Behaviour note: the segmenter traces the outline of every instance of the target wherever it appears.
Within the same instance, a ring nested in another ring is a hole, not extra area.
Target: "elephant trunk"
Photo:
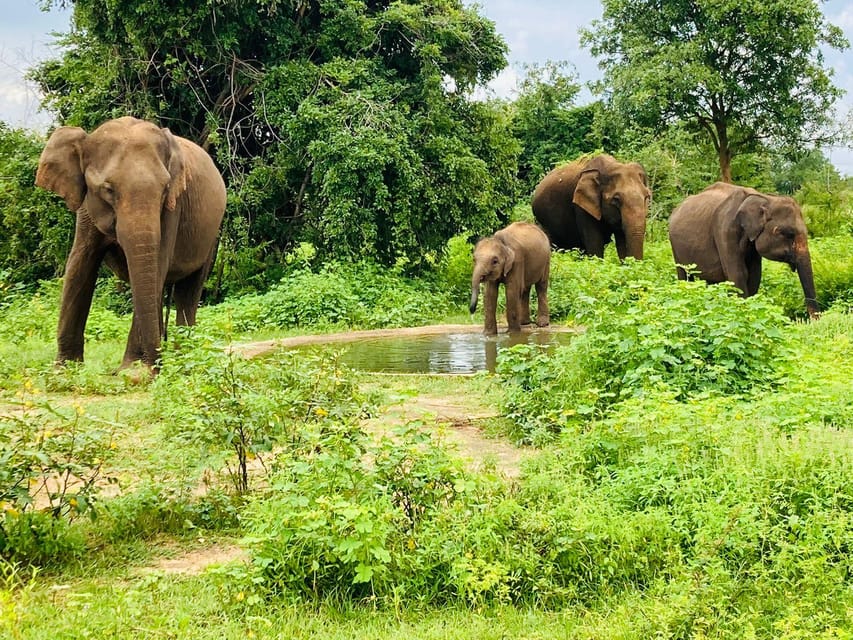
[[[469,310],[471,314],[475,313],[476,311],[480,289],[480,285],[483,279],[482,272],[480,269],[475,268],[472,278],[471,289],[471,296]]]
[[[133,307],[133,317],[130,337],[123,364],[128,365],[134,360],[139,360],[150,366],[154,366],[159,357],[162,292],[162,276],[160,272],[160,250],[161,238],[159,209],[152,214],[148,215],[145,223],[140,223],[138,214],[130,224],[122,225],[122,216],[118,216],[116,231],[117,239],[126,256],[131,287]]]
[[[635,215],[630,215],[625,218],[626,222],[624,229],[627,255],[637,260],[642,260],[644,255],[644,242],[646,223],[645,210],[637,212]]]
[[[796,256],[795,267],[803,290],[808,313],[811,318],[817,317],[819,313],[816,297],[816,291],[814,281],[812,265],[808,248],[806,247],[799,251]]]

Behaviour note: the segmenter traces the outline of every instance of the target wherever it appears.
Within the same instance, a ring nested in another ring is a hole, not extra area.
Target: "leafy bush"
[[[296,268],[265,294],[249,295],[215,307],[215,314],[228,318],[235,331],[254,331],[266,328],[287,328],[296,327],[317,329],[340,326],[372,328],[418,324],[446,314],[453,304],[449,294],[432,281],[424,279],[417,280],[405,277],[400,270],[391,270],[372,263],[349,264],[333,262],[323,265],[316,273],[305,267]]]
[[[108,542],[129,541],[152,538],[160,534],[179,535],[200,530],[218,531],[236,529],[238,525],[239,505],[233,497],[219,491],[211,490],[200,496],[193,497],[173,486],[148,483],[129,494],[103,501],[98,504],[98,536]]]
[[[56,408],[40,397],[28,380],[20,393],[22,410],[0,416],[0,557],[40,564],[56,561],[80,551],[82,547],[79,536],[68,525],[79,516],[95,516],[94,504],[103,482],[112,480],[101,476],[101,466],[112,450],[112,425],[86,415],[81,405],[76,405],[70,412]]]
[[[276,591],[288,589],[321,598],[332,594],[346,598],[403,596],[416,597],[435,590],[430,584],[435,580],[446,581],[447,577],[439,575],[439,558],[426,565],[418,550],[422,533],[432,543],[434,534],[426,523],[470,488],[461,469],[423,433],[404,428],[377,443],[365,433],[351,426],[333,426],[320,432],[306,433],[304,441],[276,460],[281,470],[272,478],[266,499],[253,502],[245,519],[254,566],[264,587]]]
[[[576,310],[576,317],[587,329],[569,345],[546,354],[534,345],[516,345],[498,362],[498,372],[507,383],[504,411],[519,424],[529,440],[540,441],[570,421],[599,415],[618,400],[656,390],[670,390],[680,398],[704,391],[739,393],[774,380],[776,359],[785,355],[781,330],[786,320],[761,296],[745,299],[739,298],[728,284],[707,287],[704,283],[675,281],[666,285],[644,278],[647,268],[637,269],[630,265],[618,267],[636,277],[618,288],[600,288],[597,298],[587,297],[587,308]]]
[[[255,460],[263,467],[263,456],[271,451],[275,443],[295,438],[296,425],[351,417],[361,411],[362,399],[349,375],[333,357],[325,359],[300,352],[283,350],[265,358],[246,359],[201,334],[183,332],[166,354],[160,374],[153,385],[154,395],[162,416],[170,423],[169,433],[179,441],[199,447],[220,466],[225,468],[232,485],[238,492],[245,493],[250,489],[249,462]],[[234,453],[235,461],[227,454]]]

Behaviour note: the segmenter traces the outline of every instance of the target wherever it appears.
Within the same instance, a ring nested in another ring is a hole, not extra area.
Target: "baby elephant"
[[[517,222],[480,241],[475,245],[470,312],[475,313],[481,283],[485,282],[484,299],[485,327],[483,332],[487,335],[497,334],[496,311],[499,282],[505,284],[507,321],[509,332],[519,332],[522,324],[530,324],[530,289],[535,284],[538,303],[537,325],[543,327],[549,324],[547,293],[550,265],[550,242],[545,233],[535,224],[524,222]]]

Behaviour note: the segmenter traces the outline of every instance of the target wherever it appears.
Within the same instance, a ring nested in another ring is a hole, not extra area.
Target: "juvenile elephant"
[[[54,131],[41,154],[35,183],[60,195],[70,210],[76,213],[76,226],[73,244],[66,265],[58,330],[58,361],[83,360],[84,332],[99,268],[102,262],[131,285],[133,316],[122,367],[138,360],[153,368],[158,358],[163,326],[162,305],[164,286],[173,285],[178,324],[193,325],[203,286],[214,260],[219,229],[224,212],[226,195],[224,182],[208,154],[197,145],[151,123],[128,116],[106,122],[89,134],[77,127],[61,127]]]
[[[550,265],[550,245],[546,234],[535,224],[524,222],[516,222],[477,243],[474,250],[470,312],[475,313],[481,283],[485,283],[484,291],[485,335],[497,334],[496,313],[498,286],[502,282],[505,287],[508,328],[510,332],[519,332],[522,324],[530,324],[530,289],[535,285],[538,303],[537,325],[543,327],[549,324],[547,293]]]
[[[579,249],[588,254],[603,257],[605,245],[614,237],[619,260],[629,256],[642,260],[646,219],[651,195],[645,169],[638,163],[620,163],[610,156],[603,154],[556,168],[546,175],[535,189],[532,200],[532,207],[535,218],[545,230],[554,246],[561,249]]]
[[[676,265],[696,264],[699,276],[711,284],[729,280],[742,291],[743,298],[757,294],[761,278],[761,257],[786,263],[798,273],[809,315],[813,317],[818,313],[812,267],[807,239],[807,231],[799,205],[792,198],[764,194],[753,189],[717,182],[699,193],[689,197],[674,210],[669,222],[669,236]],[[687,274],[682,266],[676,266],[679,279],[686,279]]]

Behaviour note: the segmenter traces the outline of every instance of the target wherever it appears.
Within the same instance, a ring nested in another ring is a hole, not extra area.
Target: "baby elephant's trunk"
[[[480,284],[483,276],[476,269],[472,277],[471,292],[471,298],[469,308],[471,314],[475,313],[476,311],[480,289]]]

